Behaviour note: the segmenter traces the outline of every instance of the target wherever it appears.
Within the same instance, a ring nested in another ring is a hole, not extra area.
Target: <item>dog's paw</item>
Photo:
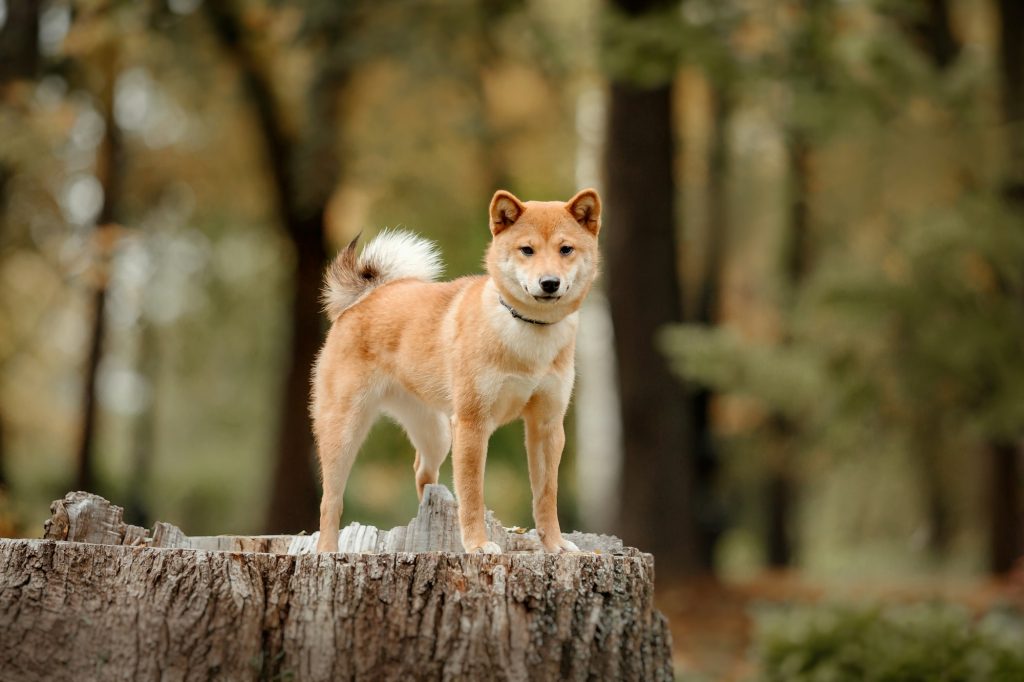
[[[493,542],[489,541],[477,547],[467,550],[470,553],[497,554],[501,554],[502,552],[500,546]]]
[[[580,550],[576,544],[568,540],[560,537],[556,542],[551,543],[543,542],[544,549],[548,552],[553,553],[576,552],[580,552]]]

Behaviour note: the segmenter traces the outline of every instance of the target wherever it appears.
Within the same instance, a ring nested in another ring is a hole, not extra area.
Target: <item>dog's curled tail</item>
[[[326,270],[322,292],[323,309],[333,321],[372,289],[385,283],[408,277],[430,282],[441,276],[443,269],[440,253],[435,243],[406,231],[396,230],[384,230],[365,246],[361,254],[355,255],[359,235],[344,249],[340,252]]]

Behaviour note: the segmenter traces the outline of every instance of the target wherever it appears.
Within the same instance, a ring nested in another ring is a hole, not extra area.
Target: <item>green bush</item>
[[[803,682],[1019,682],[1024,680],[1024,616],[1018,611],[996,610],[977,620],[964,608],[932,603],[924,605],[888,607],[825,606],[769,609],[759,612],[756,618],[755,645],[762,679],[768,681]]]

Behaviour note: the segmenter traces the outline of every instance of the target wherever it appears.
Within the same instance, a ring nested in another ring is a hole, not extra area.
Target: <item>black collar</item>
[[[499,295],[499,301],[503,307],[505,307],[512,316],[514,318],[531,324],[544,326],[554,324],[550,322],[540,321],[523,316],[510,305]]]

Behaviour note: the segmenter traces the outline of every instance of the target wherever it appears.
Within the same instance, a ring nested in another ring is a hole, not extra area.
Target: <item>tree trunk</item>
[[[927,550],[936,558],[940,558],[947,553],[953,536],[953,511],[950,506],[941,463],[936,461],[936,454],[942,451],[936,440],[941,432],[938,424],[934,424],[936,411],[925,404],[918,404],[923,414],[913,418],[914,454],[919,464],[926,514],[928,519]],[[921,48],[931,61],[937,71],[941,72],[952,66],[960,51],[960,45],[955,39],[951,29],[948,0],[926,0],[926,9],[917,20],[910,23],[907,28],[912,35],[916,35]]]
[[[708,212],[705,261],[699,289],[694,322],[708,327],[717,326],[720,318],[720,294],[723,284],[726,246],[728,238],[728,125],[732,107],[726,87],[711,87],[711,112],[714,126],[709,157],[708,180]],[[710,570],[714,564],[714,551],[725,522],[723,511],[715,494],[719,463],[712,431],[711,409],[715,394],[709,387],[701,385],[695,389],[691,398],[693,414],[693,440],[696,457],[696,492],[700,514],[698,518],[698,541],[700,562],[703,568]]]
[[[792,519],[795,505],[796,487],[792,479],[793,469],[791,453],[798,435],[797,426],[791,418],[776,412],[769,417],[768,428],[776,448],[775,457],[771,459],[765,483],[764,502],[765,506],[764,547],[764,554],[767,565],[772,568],[781,569],[791,566],[794,556],[794,531]]]
[[[153,322],[143,318],[140,323],[142,327],[139,340],[138,372],[145,381],[149,391],[149,398],[141,413],[136,417],[132,437],[132,452],[127,489],[126,515],[132,523],[143,525],[150,523],[150,509],[147,501],[150,497],[150,480],[157,449],[158,440],[156,435],[158,412],[160,360],[159,335]],[[152,279],[145,286],[152,287]]]
[[[917,464],[925,515],[927,519],[927,532],[925,538],[925,547],[934,560],[940,560],[946,555],[953,539],[954,524],[954,511],[951,507],[943,464],[940,456],[943,441],[941,425],[937,418],[939,413],[936,407],[928,402],[926,398],[921,398],[915,408],[915,413],[910,415],[911,455]],[[909,338],[913,331],[903,328],[898,336],[902,339]],[[904,347],[899,354],[905,357],[913,351]]]
[[[348,81],[348,70],[322,65],[308,96],[310,113],[307,132],[301,146],[292,148],[293,165],[302,162],[299,175],[303,189],[302,197],[288,195],[288,186],[278,186],[280,210],[296,252],[296,261],[291,309],[291,348],[281,400],[281,417],[269,509],[265,529],[269,532],[294,532],[316,525],[320,491],[317,485],[314,442],[308,410],[311,371],[323,339],[325,321],[321,313],[320,294],[323,270],[327,262],[325,243],[325,216],[328,200],[338,181],[339,172],[334,150],[333,130],[336,123],[339,92]]]
[[[667,625],[652,605],[653,561],[647,556],[564,555],[340,554],[300,556],[88,545],[39,540],[0,540],[0,665],[13,680],[83,680],[231,679],[502,680],[561,679],[672,680]]]
[[[85,369],[85,378],[83,386],[81,424],[76,465],[75,487],[82,490],[97,490],[94,469],[95,445],[97,425],[97,393],[98,369],[102,356],[104,341],[106,337],[106,310],[107,290],[105,273],[102,273],[103,281],[97,282],[92,293],[91,310],[91,329]]]
[[[767,489],[767,522],[765,543],[765,557],[768,565],[774,568],[784,568],[790,566],[793,560],[792,528],[791,523],[794,493],[793,486],[788,476],[788,471],[777,470],[770,473]]]
[[[1024,4],[1016,0],[999,0],[1000,23],[999,64],[1003,89],[1002,106],[1008,154],[1002,189],[1005,199],[1017,213],[1024,217],[1024,138],[1024,54]],[[989,494],[990,504],[990,568],[995,573],[1006,573],[1015,561],[1024,555],[1024,512],[1021,501],[1022,475],[1020,461],[1020,433],[1015,437],[996,439],[989,443],[991,479]]]
[[[0,497],[6,494],[6,489],[8,485],[6,470],[6,435],[4,421],[4,412],[2,408],[2,404],[0,404]]]
[[[793,307],[793,302],[809,270],[810,246],[810,195],[811,171],[810,166],[811,148],[806,132],[791,130],[787,144],[787,161],[791,186],[790,193],[787,232],[783,246],[782,264],[783,314],[788,315]],[[779,455],[770,463],[766,484],[766,503],[765,554],[768,565],[774,568],[783,568],[790,565],[794,556],[792,519],[795,502],[795,487],[791,451],[797,434],[797,425],[786,415],[775,413],[769,419],[770,428],[779,444]],[[782,340],[783,345],[792,345],[792,335],[787,323]]]
[[[714,122],[708,162],[708,226],[706,238],[707,243],[704,270],[697,299],[696,322],[707,325],[716,325],[720,319],[721,292],[723,285],[726,250],[729,236],[728,183],[729,170],[728,127],[732,112],[730,95],[724,86],[711,86],[711,116]]]
[[[999,0],[1000,22],[999,63],[1002,85],[1002,106],[1008,154],[1003,191],[1009,200],[1017,204],[1018,208],[1024,211],[1024,138],[1024,88],[1024,4],[1016,0]]]
[[[303,139],[290,136],[267,74],[249,47],[240,20],[230,2],[206,2],[204,7],[219,43],[236,64],[259,126],[279,221],[294,246],[296,260],[289,327],[290,341],[284,384],[280,394],[280,419],[265,529],[271,532],[299,531],[316,524],[319,494],[314,465],[314,445],[308,413],[310,371],[324,334],[319,301],[322,272],[327,262],[324,221],[327,202],[339,179],[339,169],[333,136],[339,93],[349,80],[349,66],[335,57],[319,55],[319,69],[309,92],[309,122]]]
[[[782,268],[782,276],[787,309],[791,307],[795,297],[810,269],[810,228],[811,161],[812,149],[807,133],[800,131],[790,131],[787,143],[787,163],[791,186],[789,191],[788,232],[785,238]]]
[[[512,180],[504,144],[506,135],[498,127],[492,115],[492,106],[488,96],[487,82],[495,71],[497,62],[495,46],[500,40],[501,23],[515,6],[500,0],[496,2],[482,2],[474,16],[476,22],[474,29],[479,37],[475,42],[475,66],[472,72],[473,79],[470,84],[469,93],[473,103],[474,127],[477,132],[476,146],[479,157],[479,164],[484,176],[484,192],[489,192],[511,187]]]
[[[458,541],[455,500],[442,486],[430,486],[414,522],[379,536],[354,523],[349,538],[386,538],[360,553],[315,554],[311,537],[188,538],[171,526],[158,523],[151,538],[144,529],[121,523],[121,510],[94,496],[74,492],[55,504],[46,537],[75,540],[0,540],[0,668],[17,680],[279,679],[456,680],[600,679],[671,680],[670,637],[664,617],[653,608],[653,558],[603,535],[569,534],[588,551],[556,555],[536,551],[537,537],[507,533],[505,554],[488,555],[416,549],[417,539]],[[491,518],[492,530],[506,535],[500,523]]]
[[[315,526],[318,513],[319,489],[315,476],[315,451],[308,410],[311,370],[322,339],[323,325],[320,307],[321,274],[327,257],[324,245],[323,214],[319,212],[295,231],[296,260],[295,285],[292,294],[290,326],[291,330],[291,350],[281,395],[281,421],[274,464],[270,501],[265,530],[272,533],[295,532]]]
[[[7,16],[0,30],[0,88],[12,81],[32,78],[38,73],[40,62],[38,43],[40,3],[28,1],[6,2]]]
[[[100,100],[105,126],[105,133],[98,153],[96,175],[103,189],[103,204],[97,220],[93,241],[97,251],[98,262],[94,264],[95,272],[89,347],[86,362],[82,401],[82,417],[76,464],[75,487],[84,490],[96,490],[95,451],[98,415],[97,392],[98,373],[106,337],[106,309],[108,289],[108,268],[110,255],[116,236],[114,221],[117,217],[123,174],[123,147],[121,133],[114,116],[114,93],[117,74],[117,57],[115,52],[106,66]]]
[[[5,100],[7,86],[20,80],[32,79],[38,74],[40,61],[38,46],[39,18],[40,6],[35,2],[15,2],[6,4],[7,12],[6,19],[0,29],[0,104]],[[8,183],[15,174],[15,168],[5,160],[0,160],[0,235],[2,235],[5,221],[3,213],[6,211]],[[6,444],[4,426],[4,412],[0,404],[0,496],[4,495],[8,483],[6,469]]]
[[[901,8],[908,15],[899,17],[901,28],[930,59],[938,70],[944,70],[954,62],[959,54],[961,47],[956,40],[951,28],[949,6],[948,0],[921,0],[915,5],[907,5]]]
[[[995,574],[1004,574],[1012,570],[1017,562],[1024,557],[1024,530],[1021,519],[1024,509],[1021,503],[1021,492],[1022,478],[1020,446],[1016,443],[1004,441],[991,444],[990,465],[990,570]]]
[[[695,526],[694,465],[690,444],[689,407],[682,384],[670,374],[665,358],[655,345],[656,334],[667,325],[682,322],[675,225],[674,143],[670,84],[651,88],[613,81],[610,88],[606,156],[607,205],[604,243],[608,276],[608,295],[613,319],[624,451],[620,497],[620,527],[623,538],[655,551],[668,571],[689,572],[699,568]]]
[[[1,399],[0,402],[0,498],[6,493],[6,488],[8,484],[7,475],[7,462],[6,435],[4,425],[5,408]],[[1,161],[0,164],[0,237],[2,237],[5,220],[3,214],[5,206],[6,192],[6,183],[9,178],[7,169]],[[0,360],[0,370],[4,369],[7,357]]]

